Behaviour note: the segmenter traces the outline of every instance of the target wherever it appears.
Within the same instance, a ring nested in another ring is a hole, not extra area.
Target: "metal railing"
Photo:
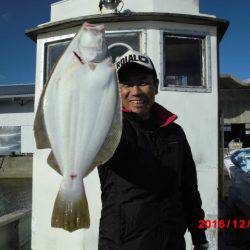
[[[30,250],[31,248],[30,244],[31,242],[31,210],[20,210],[13,212],[0,217],[0,249],[3,250]]]

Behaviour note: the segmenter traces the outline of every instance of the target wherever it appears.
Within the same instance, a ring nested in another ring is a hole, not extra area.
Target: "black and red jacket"
[[[204,218],[204,212],[201,207],[201,200],[197,185],[197,178],[196,169],[188,142],[182,128],[173,121],[178,117],[171,113],[155,102],[151,111],[151,119],[144,121],[138,120],[135,114],[123,109],[123,130],[121,140],[112,158],[106,163],[98,168],[102,193],[102,207],[99,236],[99,250],[151,250],[155,249],[162,250],[164,237],[160,235],[166,230],[182,234],[188,229],[191,233],[194,246],[207,242],[204,230],[198,228],[198,221]]]

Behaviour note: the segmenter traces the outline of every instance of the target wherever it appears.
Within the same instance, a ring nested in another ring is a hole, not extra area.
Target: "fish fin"
[[[51,222],[51,226],[57,228],[61,228],[70,232],[83,228],[90,228],[90,219],[87,199],[83,184],[82,186],[82,190],[77,190],[77,192],[67,193],[67,195],[64,190],[60,188],[54,206]]]
[[[98,159],[96,159],[93,164],[89,167],[87,172],[86,173],[84,177],[88,176],[95,168],[96,167],[102,164],[100,163],[99,163]]]
[[[96,64],[94,63],[88,63],[89,68],[93,71],[95,70],[96,66]]]
[[[56,160],[52,150],[51,151],[47,159],[47,163],[56,171],[61,175],[63,175],[60,169],[59,165]]]
[[[33,126],[36,144],[36,145],[38,149],[51,148],[51,147],[48,135],[46,129],[46,125],[45,125],[43,108],[44,100],[44,96],[47,88],[52,78],[54,82],[59,81],[60,77],[56,80],[54,76],[58,71],[59,70],[64,71],[65,67],[70,63],[73,56],[72,52],[72,50],[74,54],[74,48],[78,46],[76,45],[78,40],[81,35],[82,30],[81,28],[78,32],[67,47],[67,48],[58,59],[57,61],[54,65],[43,89],[39,102],[35,117],[34,126]],[[66,60],[65,58],[70,58]],[[69,56],[71,55],[72,57]]]
[[[85,177],[97,166],[99,166],[103,164],[109,160],[113,155],[120,141],[121,136],[122,132],[122,114],[120,105],[117,105],[116,112],[108,135],[105,141],[97,155],[93,163],[89,168],[87,172],[84,177]],[[117,97],[120,98],[120,97],[121,96]]]
[[[44,117],[43,107],[45,90],[46,90],[46,86],[45,86],[41,95],[38,106],[35,118],[34,125],[33,130],[34,128],[34,133],[36,144],[36,145],[38,149],[51,148],[50,142],[48,136],[45,124]]]

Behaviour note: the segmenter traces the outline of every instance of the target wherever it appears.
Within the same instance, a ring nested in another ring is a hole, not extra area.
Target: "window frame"
[[[63,42],[70,40],[72,40],[77,33],[76,31],[76,33],[72,33],[70,34],[53,37],[48,38],[44,39],[43,44],[43,53],[42,66],[43,64],[42,85],[44,86],[49,78],[47,79],[46,80],[47,68],[47,64],[48,46],[51,44]],[[120,34],[129,33],[138,33],[139,35],[139,48],[142,53],[146,53],[147,49],[147,34],[146,29],[141,28],[139,29],[128,29],[122,30],[124,29],[114,30],[107,30],[106,29],[105,34],[117,34],[122,33]]]
[[[211,35],[209,32],[201,31],[186,30],[174,29],[160,29],[160,68],[160,91],[169,91],[192,92],[203,92],[210,93],[212,92],[211,75]],[[189,38],[191,37],[198,38],[202,38],[202,86],[184,86],[186,87],[178,86],[164,86],[165,65],[164,48],[164,36],[168,34],[174,36],[181,37],[185,38],[185,37]]]
[[[147,49],[147,34],[145,29],[127,29],[125,30],[122,29],[118,30],[108,30],[104,33],[109,34],[117,34],[121,33],[119,34],[128,33],[139,33],[139,46],[140,52],[145,53],[146,53]]]
[[[49,78],[49,76],[47,76],[47,72],[48,68],[47,68],[48,66],[47,61],[48,57],[47,59],[48,51],[48,46],[52,44],[64,42],[68,41],[72,41],[72,40],[74,36],[71,37],[62,39],[54,41],[46,42],[44,45],[44,64],[43,69],[44,73],[43,78],[43,84],[45,84]],[[53,67],[54,67],[53,65],[52,69],[53,71]],[[46,76],[48,77],[46,80]],[[60,58],[59,59],[60,61]]]

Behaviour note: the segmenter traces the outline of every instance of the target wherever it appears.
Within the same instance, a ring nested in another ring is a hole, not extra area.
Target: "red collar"
[[[163,127],[168,125],[173,122],[177,119],[177,115],[174,114],[169,111],[159,104],[155,102],[152,107],[152,113],[153,115],[156,119],[160,127]],[[129,109],[123,107],[122,110],[124,112],[126,112],[129,113],[133,111]]]

